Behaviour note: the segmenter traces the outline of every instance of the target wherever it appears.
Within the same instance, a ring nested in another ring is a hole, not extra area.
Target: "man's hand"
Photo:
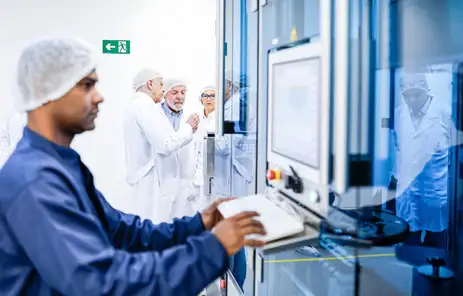
[[[200,119],[199,115],[195,113],[195,114],[190,115],[187,121],[186,120],[187,125],[188,123],[192,128],[194,134],[197,130],[199,123]]]
[[[232,256],[245,246],[258,247],[263,246],[266,242],[252,239],[247,239],[246,236],[252,234],[265,235],[266,233],[262,224],[253,217],[258,217],[258,213],[254,212],[243,212],[234,216],[219,222],[214,231],[214,234],[226,250],[228,256]]]
[[[206,230],[210,231],[212,228],[216,226],[218,222],[219,222],[224,219],[218,209],[218,206],[223,202],[232,200],[235,198],[230,197],[228,198],[222,198],[218,200],[213,203],[208,207],[201,212],[201,216],[203,224]]]

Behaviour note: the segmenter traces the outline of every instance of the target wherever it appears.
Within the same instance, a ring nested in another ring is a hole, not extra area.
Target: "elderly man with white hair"
[[[33,43],[22,52],[18,65],[17,79],[21,94],[21,111],[27,112],[27,125],[24,129],[22,138],[0,172],[0,291],[5,295],[195,295],[225,272],[229,258],[245,245],[262,246],[262,242],[246,239],[248,234],[265,234],[262,224],[255,219],[258,213],[248,212],[224,220],[217,209],[219,201],[200,213],[158,225],[112,208],[95,186],[92,174],[71,145],[75,136],[95,128],[95,121],[103,98],[96,87],[99,78],[96,71],[97,55],[86,42],[65,38],[52,38]],[[167,156],[170,145],[168,138],[161,138],[157,150]],[[192,127],[187,127],[188,133],[192,134]]]
[[[172,192],[178,189],[179,185],[169,177],[168,169],[174,169],[180,150],[191,142],[198,125],[198,118],[192,115],[182,126],[174,130],[166,117],[164,103],[158,104],[162,99],[163,93],[163,79],[161,74],[149,68],[144,68],[133,78],[133,89],[136,90],[126,109],[124,124],[125,152],[126,156],[127,176],[126,180],[131,188],[131,211],[142,217],[161,222],[175,218],[167,214],[171,210],[173,199]],[[182,115],[180,106],[179,117]],[[169,89],[173,87],[168,85]]]
[[[151,217],[159,222],[166,222],[170,221],[174,218],[189,215],[197,210],[199,206],[199,199],[200,185],[196,184],[195,179],[195,173],[197,164],[195,154],[193,136],[197,131],[200,120],[199,115],[195,113],[190,115],[184,113],[184,104],[186,99],[187,85],[183,80],[170,78],[165,80],[165,90],[164,101],[158,105],[158,108],[154,115],[157,123],[157,138],[162,139],[157,146],[153,146],[156,155],[154,168],[159,187],[156,188],[156,205],[152,208],[154,212]],[[171,146],[170,150],[165,148],[166,143]],[[174,144],[181,141],[182,145]],[[165,139],[169,139],[167,143]]]

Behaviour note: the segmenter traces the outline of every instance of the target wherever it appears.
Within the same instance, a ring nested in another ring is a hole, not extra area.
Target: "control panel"
[[[296,199],[304,204],[311,203],[319,203],[320,199],[319,194],[317,190],[313,189],[315,187],[307,180],[305,180],[299,176],[299,174],[291,166],[287,171],[281,168],[276,166],[272,166],[268,169],[266,175],[268,184],[273,187],[280,190],[281,192],[296,198]]]

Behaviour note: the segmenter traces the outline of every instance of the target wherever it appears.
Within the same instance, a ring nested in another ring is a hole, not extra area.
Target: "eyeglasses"
[[[201,97],[205,99],[215,100],[215,94],[205,94]]]

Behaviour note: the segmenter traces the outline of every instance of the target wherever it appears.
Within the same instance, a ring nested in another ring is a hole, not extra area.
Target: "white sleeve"
[[[230,154],[231,147],[230,145],[230,141],[229,141],[231,136],[229,135],[226,135],[222,136],[216,136],[216,146],[215,144],[218,153],[221,155],[226,155]]]
[[[4,164],[7,160],[9,156],[10,152],[10,138],[8,130],[8,120],[6,119],[7,120],[2,120],[0,128],[0,169]]]
[[[158,154],[169,155],[190,143],[193,138],[193,131],[190,125],[186,124],[184,125],[180,125],[180,129],[176,132],[168,134],[163,128],[160,117],[158,107],[151,102],[142,102],[144,103],[137,102],[137,122],[145,135],[148,141]]]

